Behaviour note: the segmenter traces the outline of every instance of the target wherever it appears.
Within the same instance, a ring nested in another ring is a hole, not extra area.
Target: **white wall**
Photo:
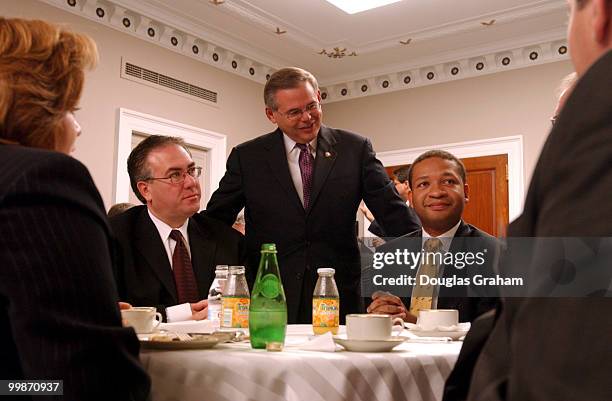
[[[53,22],[66,24],[74,30],[91,35],[99,46],[100,60],[98,68],[89,74],[77,117],[83,128],[83,134],[78,141],[75,156],[89,168],[107,206],[112,203],[117,109],[123,107],[221,133],[228,136],[228,152],[237,144],[275,128],[265,119],[261,85],[215,68],[134,37],[34,0],[2,1],[0,14],[6,17],[41,18]],[[324,105],[325,124],[355,131],[371,138],[377,152],[487,138],[523,134],[524,138],[525,185],[527,185],[542,145],[550,128],[549,118],[554,108],[556,87],[562,77],[572,71],[571,63],[565,61],[485,76]],[[220,106],[213,107],[186,98],[120,78],[121,56],[127,56],[129,60],[157,71],[204,87],[220,91]]]
[[[522,134],[524,138],[524,151],[525,185],[527,186],[541,148],[548,134],[551,125],[549,120],[556,104],[556,90],[562,78],[572,71],[571,62],[564,61],[479,77],[411,89],[380,95],[328,104],[324,108],[326,124],[356,131],[371,138],[374,148],[378,152],[465,141]]]
[[[0,14],[5,17],[38,18],[52,22],[64,24],[76,31],[88,34],[95,40],[99,48],[100,60],[98,67],[88,75],[81,103],[81,110],[75,114],[83,129],[83,133],[77,142],[77,150],[74,156],[88,167],[101,193],[107,208],[112,204],[116,126],[119,108],[123,107],[224,134],[228,137],[228,152],[237,144],[273,129],[265,116],[262,95],[262,85],[204,64],[153,44],[35,0],[1,1]],[[214,107],[180,96],[120,78],[122,56],[152,70],[207,88],[218,90],[220,94],[220,107]]]

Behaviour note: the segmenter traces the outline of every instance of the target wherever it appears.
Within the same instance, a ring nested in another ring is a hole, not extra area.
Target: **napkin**
[[[193,320],[170,323],[161,323],[159,327],[160,330],[165,330],[176,333],[212,333],[215,329],[212,322],[206,319],[206,320],[195,321]]]
[[[287,348],[294,349],[310,351],[331,352],[335,352],[337,349],[335,342],[333,341],[333,337],[331,331],[321,335],[315,336],[309,340],[305,342],[288,346]]]

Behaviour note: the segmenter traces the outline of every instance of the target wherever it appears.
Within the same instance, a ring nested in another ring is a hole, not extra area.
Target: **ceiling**
[[[217,66],[262,82],[269,73],[283,66],[294,65],[307,69],[316,75],[322,86],[327,87],[331,100],[377,93],[371,90],[367,93],[357,90],[365,84],[383,90],[378,84],[386,79],[390,82],[385,89],[397,90],[406,74],[412,74],[411,85],[428,84],[426,68],[436,73],[434,80],[447,80],[499,71],[499,56],[506,55],[513,61],[502,67],[515,68],[567,58],[566,52],[558,49],[565,45],[564,37],[567,21],[567,6],[564,0],[405,0],[368,11],[350,15],[323,0],[41,0],[125,30],[116,17],[132,16],[139,21],[130,27],[131,33],[147,37],[141,26],[156,24],[165,28],[164,33],[178,34],[180,51],[188,53],[193,43],[199,43],[207,49],[197,55],[202,61],[216,65],[205,57],[217,53]],[[455,64],[462,73],[452,77],[447,70]],[[103,19],[94,13],[99,6],[108,11]],[[481,58],[485,67],[479,70],[472,68]],[[164,42],[163,34],[156,40],[167,47],[177,47]],[[539,56],[531,59],[526,56],[535,50]],[[346,95],[338,95],[345,88]],[[252,67],[255,73],[247,73]]]

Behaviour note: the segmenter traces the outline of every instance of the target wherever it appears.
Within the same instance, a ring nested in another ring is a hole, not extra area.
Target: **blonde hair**
[[[66,114],[76,109],[82,91],[84,80],[84,70],[93,68],[97,62],[97,49],[94,41],[86,35],[71,32],[59,26],[39,20],[7,19],[0,17],[0,140],[5,143],[16,143],[26,146],[50,149],[56,149],[56,145],[64,130],[62,120]]]

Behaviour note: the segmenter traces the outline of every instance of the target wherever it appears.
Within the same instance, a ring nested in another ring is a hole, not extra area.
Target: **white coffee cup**
[[[424,309],[419,311],[416,325],[417,324],[422,330],[436,330],[437,327],[442,326],[446,327],[458,325],[458,310],[452,309]]]
[[[127,326],[133,327],[137,334],[151,333],[155,331],[162,321],[162,314],[157,312],[155,307],[131,307],[133,308],[121,310],[122,319]]]
[[[383,314],[350,314],[346,316],[346,331],[348,340],[386,340],[392,337],[392,333],[396,332],[398,336],[403,330],[403,320],[399,318],[392,319],[391,315]],[[397,326],[393,325],[401,324]]]

